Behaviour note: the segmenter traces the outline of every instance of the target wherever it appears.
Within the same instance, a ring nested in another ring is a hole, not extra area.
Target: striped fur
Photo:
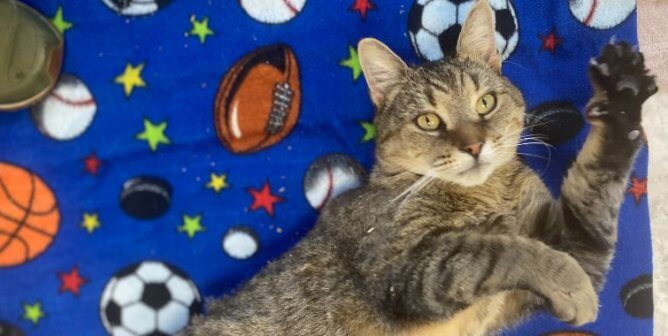
[[[377,112],[377,162],[368,184],[332,200],[325,206],[315,227],[298,245],[266,268],[232,296],[211,302],[207,317],[197,317],[186,334],[193,336],[241,335],[431,335],[470,336],[487,335],[516,324],[533,311],[545,309],[560,319],[578,326],[595,320],[598,308],[597,290],[602,286],[615,247],[619,209],[628,175],[640,144],[640,106],[656,89],[652,78],[646,75],[641,55],[624,43],[607,46],[589,71],[595,93],[586,111],[592,127],[584,147],[568,173],[559,199],[554,199],[537,175],[516,157],[523,125],[524,102],[519,91],[498,73],[498,59],[488,54],[493,34],[491,12],[485,1],[478,1],[469,15],[455,58],[410,69],[378,41],[366,40],[360,46],[360,56]],[[474,109],[478,97],[491,91],[497,96],[495,111],[480,117]],[[424,131],[416,127],[415,118],[424,113],[436,113],[442,122],[438,130]],[[462,150],[461,142],[483,142],[481,154],[476,160]],[[486,50],[467,50],[469,44]]]

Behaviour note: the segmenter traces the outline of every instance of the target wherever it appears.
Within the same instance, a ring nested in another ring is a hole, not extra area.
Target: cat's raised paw
[[[600,54],[596,59],[592,59],[589,69],[589,75],[594,87],[597,92],[587,108],[587,118],[594,123],[599,121],[631,126],[639,125],[641,116],[641,106],[644,101],[658,90],[653,76],[649,75],[644,63],[644,58],[642,54],[626,42],[615,42],[605,46]]]

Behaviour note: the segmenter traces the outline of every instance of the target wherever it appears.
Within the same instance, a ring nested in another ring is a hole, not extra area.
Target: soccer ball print
[[[414,49],[421,59],[431,61],[439,60],[446,56],[451,56],[454,52],[459,34],[473,4],[475,0],[416,0],[412,6],[408,18],[408,33]],[[494,12],[496,23],[496,47],[503,60],[507,59],[517,46],[519,38],[519,31],[517,18],[513,7],[509,0],[488,0]]]
[[[129,16],[140,16],[153,14],[171,2],[171,0],[102,0],[108,7],[120,15]]]
[[[191,316],[200,312],[202,301],[198,290],[186,274],[174,266],[159,261],[146,261],[128,266],[119,271],[107,282],[100,301],[100,315],[105,328],[111,336],[175,335],[182,331],[187,325]]]

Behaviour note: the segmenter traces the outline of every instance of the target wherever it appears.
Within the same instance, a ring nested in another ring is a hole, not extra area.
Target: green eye
[[[428,113],[421,115],[416,119],[416,123],[420,128],[424,130],[431,131],[436,130],[440,125],[441,121],[439,117],[434,113]]]
[[[489,93],[488,93],[479,98],[479,99],[476,104],[476,110],[480,115],[484,115],[492,111],[496,106],[496,98],[493,94]]]

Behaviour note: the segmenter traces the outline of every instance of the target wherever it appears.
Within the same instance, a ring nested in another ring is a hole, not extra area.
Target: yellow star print
[[[32,322],[33,324],[37,324],[41,318],[45,316],[45,314],[42,310],[40,301],[35,303],[31,305],[27,303],[23,305],[24,311],[24,313],[23,318]]]
[[[89,234],[91,234],[97,229],[101,226],[97,213],[84,213],[83,218],[81,225],[84,229],[86,229]]]
[[[183,222],[182,226],[181,226],[176,229],[180,232],[185,232],[191,240],[197,233],[205,231],[205,227],[201,226],[201,221],[202,215],[193,216],[183,215]]]
[[[165,134],[166,129],[169,123],[165,122],[162,122],[156,125],[149,120],[144,118],[144,131],[136,135],[136,139],[143,140],[147,142],[151,151],[156,151],[159,145],[162,144],[168,145],[172,143],[169,138]]]
[[[208,18],[204,17],[201,21],[197,21],[195,15],[192,15],[190,19],[192,24],[192,28],[188,35],[194,35],[199,37],[201,43],[204,44],[206,41],[207,36],[213,36],[214,32],[208,27]]]
[[[376,135],[376,130],[375,125],[371,122],[365,122],[363,121],[359,123],[364,130],[364,132],[365,132],[362,139],[361,140],[362,143],[368,142],[374,139]]]
[[[352,73],[353,81],[357,81],[361,74],[362,74],[362,70],[357,50],[352,46],[348,45],[349,53],[349,57],[346,59],[340,61],[339,65],[350,68]]]
[[[228,175],[224,174],[216,175],[215,173],[211,173],[209,183],[205,186],[208,188],[212,189],[217,193],[218,193],[223,189],[229,188],[229,186],[226,180]]]
[[[55,15],[51,20],[51,22],[56,29],[61,33],[61,36],[67,30],[71,28],[74,25],[70,22],[66,21],[65,20],[63,16],[63,10],[61,6],[59,6]]]
[[[123,86],[126,97],[129,97],[132,93],[135,87],[146,87],[146,84],[142,78],[141,73],[145,65],[144,62],[134,67],[132,64],[128,63],[123,73],[115,78],[114,82]]]

